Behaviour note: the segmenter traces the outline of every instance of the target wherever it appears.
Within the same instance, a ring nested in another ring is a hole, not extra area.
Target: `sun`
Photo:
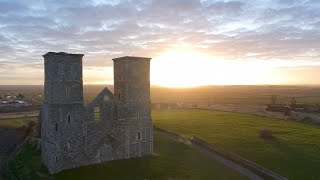
[[[222,58],[218,58],[204,53],[190,50],[173,50],[162,53],[151,61],[151,83],[154,85],[173,87],[189,87],[207,85],[245,85],[266,84],[272,79],[272,75],[270,73],[270,68],[258,61],[226,60]]]
[[[151,81],[153,84],[167,86],[182,87],[186,87],[199,85],[204,83],[202,79],[199,81],[198,77],[201,76],[194,73],[202,72],[197,69],[202,68],[198,65],[202,63],[200,58],[199,60],[199,54],[192,52],[173,51],[164,53],[160,56],[155,58],[151,61]]]

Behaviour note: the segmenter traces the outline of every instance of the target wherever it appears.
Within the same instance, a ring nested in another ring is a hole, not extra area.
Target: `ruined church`
[[[72,54],[61,52],[49,52],[43,55],[44,59],[45,77],[45,95],[41,115],[42,124],[41,129],[41,151],[43,161],[51,173],[56,173],[66,169],[120,159],[126,159],[151,155],[153,152],[153,135],[150,100],[150,58],[127,56],[113,59],[114,65],[114,93],[105,87],[92,102],[85,106],[83,99],[83,83],[82,62],[83,54]]]

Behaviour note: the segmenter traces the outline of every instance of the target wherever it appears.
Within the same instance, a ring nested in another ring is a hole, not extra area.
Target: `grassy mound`
[[[159,127],[179,134],[185,137],[189,137],[195,135],[211,143],[218,145],[223,148],[250,160],[290,179],[320,179],[320,173],[319,169],[320,165],[320,126],[284,121],[275,119],[237,113],[203,110],[193,110],[156,110],[152,113],[154,123]],[[264,129],[270,129],[273,133],[274,138],[266,139],[259,137],[259,132]]]

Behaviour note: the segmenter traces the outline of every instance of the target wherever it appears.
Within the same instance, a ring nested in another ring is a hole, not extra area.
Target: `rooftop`
[[[48,52],[42,56],[45,57],[51,55],[58,55],[73,56],[81,56],[81,57],[85,55],[83,54],[75,54],[63,52]]]
[[[118,60],[130,60],[128,59],[133,60],[151,60],[151,58],[145,57],[130,56],[122,56],[124,57],[114,58],[112,59],[113,61]]]

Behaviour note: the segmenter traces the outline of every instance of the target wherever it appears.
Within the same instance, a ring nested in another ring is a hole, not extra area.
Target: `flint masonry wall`
[[[90,103],[88,107],[84,107],[83,100],[82,61],[83,54],[74,54],[49,52],[43,56],[45,60],[45,95],[42,112],[42,144],[42,158],[44,163],[48,168],[51,173],[56,173],[65,169],[119,159],[125,159],[135,157],[139,157],[152,154],[153,150],[153,139],[150,103],[150,58],[130,57],[114,58],[114,66],[115,96],[106,88]],[[100,109],[99,114],[100,118],[96,119],[95,107]]]
[[[114,90],[116,98],[123,103],[126,108],[126,113],[120,115],[118,119],[124,119],[127,124],[125,131],[127,135],[126,141],[127,147],[126,146],[128,158],[133,157],[138,157],[146,155],[152,154],[152,149],[153,139],[151,113],[150,90],[150,58],[136,57],[123,57],[113,59],[114,63]]]

